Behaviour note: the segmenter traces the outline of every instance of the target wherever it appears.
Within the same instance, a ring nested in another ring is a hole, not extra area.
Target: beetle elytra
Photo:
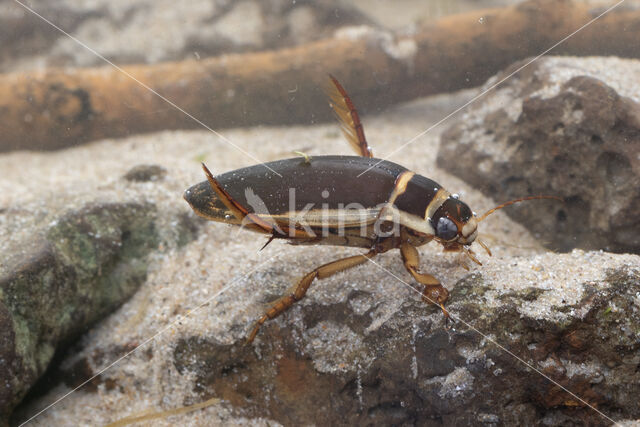
[[[247,341],[252,342],[263,324],[281,314],[304,296],[312,282],[364,263],[375,255],[398,248],[405,267],[414,279],[424,286],[422,297],[425,302],[439,305],[446,317],[450,317],[443,305],[448,298],[448,292],[434,276],[419,271],[419,256],[416,248],[433,240],[443,245],[445,251],[463,252],[474,262],[480,264],[470,246],[475,240],[491,255],[489,249],[477,239],[477,224],[487,216],[502,207],[524,200],[556,197],[548,196],[535,196],[507,202],[477,217],[468,206],[437,183],[394,163],[374,158],[355,107],[344,89],[334,77],[330,76],[330,104],[340,123],[343,133],[359,156],[320,156],[286,159],[240,169],[215,176],[202,164],[207,180],[185,190],[184,198],[198,215],[210,220],[238,225],[270,236],[265,246],[274,239],[285,239],[292,244],[324,244],[365,248],[368,252],[327,263],[306,274],[298,283],[293,293],[282,297],[259,318]]]

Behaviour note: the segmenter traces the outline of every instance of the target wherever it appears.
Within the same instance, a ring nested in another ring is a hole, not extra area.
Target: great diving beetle
[[[275,239],[285,239],[292,244],[322,244],[366,248],[368,252],[327,263],[306,274],[298,283],[293,293],[282,297],[257,321],[246,342],[252,342],[263,324],[281,314],[304,296],[314,279],[321,279],[364,263],[377,254],[399,248],[405,267],[415,280],[424,285],[423,300],[440,306],[445,316],[450,317],[443,304],[448,298],[448,292],[434,276],[418,271],[419,255],[416,248],[433,240],[443,245],[445,251],[463,252],[473,261],[480,264],[470,246],[475,240],[491,255],[487,246],[477,239],[477,224],[497,209],[524,200],[555,197],[551,196],[534,196],[507,202],[477,217],[467,205],[434,181],[389,161],[376,159],[367,143],[357,111],[343,87],[333,76],[329,76],[329,90],[330,104],[340,123],[343,133],[359,156],[318,156],[280,160],[231,171],[214,177],[207,167],[201,164],[208,179],[185,190],[184,197],[196,214],[209,220],[238,225],[270,236],[265,246]]]

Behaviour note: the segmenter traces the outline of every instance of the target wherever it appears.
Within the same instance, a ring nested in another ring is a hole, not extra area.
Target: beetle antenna
[[[524,201],[540,199],[554,199],[559,201],[564,202],[564,199],[554,196],[541,195],[539,196],[533,196],[512,200],[504,203],[496,207],[489,210],[477,219],[477,222],[481,222],[483,220],[488,216],[498,210],[510,205]]]

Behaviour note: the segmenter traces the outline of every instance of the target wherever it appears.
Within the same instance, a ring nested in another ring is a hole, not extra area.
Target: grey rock
[[[383,323],[376,328],[376,307],[362,314],[349,301],[362,297],[362,291],[353,291],[342,301],[317,300],[311,305],[298,304],[280,319],[266,324],[254,345],[246,346],[241,332],[233,343],[215,337],[189,336],[179,338],[175,344],[174,361],[177,370],[193,381],[193,389],[204,397],[217,396],[229,402],[244,415],[267,417],[286,425],[314,424],[321,425],[349,424],[398,425],[475,425],[480,424],[535,425],[543,420],[554,423],[570,420],[590,425],[606,425],[606,419],[492,343],[496,341],[578,396],[615,419],[640,417],[640,410],[635,403],[640,390],[639,358],[637,353],[640,343],[640,319],[636,301],[640,286],[638,271],[624,266],[610,271],[600,284],[583,283],[578,291],[582,296],[574,303],[555,306],[562,314],[554,320],[523,313],[526,304],[546,304],[528,289],[501,293],[498,303],[488,303],[489,295],[496,292],[494,285],[480,274],[471,274],[457,283],[451,295],[451,306],[459,319],[466,319],[476,330],[461,321],[448,330],[437,308],[427,308],[418,300],[406,300],[392,309]],[[246,325],[231,325],[229,330],[242,331]],[[475,330],[492,333],[483,337]]]
[[[637,82],[640,77],[640,61],[611,58],[582,58],[549,57],[540,59],[505,82],[470,107],[443,135],[438,157],[439,165],[479,188],[499,202],[531,195],[545,194],[562,197],[566,203],[529,202],[506,209],[508,214],[523,224],[551,248],[565,251],[576,247],[640,253],[640,93]],[[483,89],[488,88],[524,64],[520,62],[488,81]],[[531,203],[544,203],[542,214],[539,206],[531,210]]]
[[[14,2],[0,2],[0,71],[5,72],[32,66],[37,61],[34,56],[42,54],[50,50],[60,36],[60,32],[47,23],[21,7]],[[31,7],[35,8],[40,14],[54,20],[57,25],[72,33],[84,21],[97,16],[96,11],[90,9],[80,10],[72,4],[67,4],[35,1],[30,3]],[[55,66],[55,59],[50,63]]]
[[[154,63],[173,60],[196,59],[207,56],[291,46],[329,36],[335,29],[347,25],[375,25],[373,21],[353,6],[337,0],[321,2],[293,2],[286,0],[254,1],[204,0],[191,1],[188,5],[179,5],[169,0],[144,0],[133,3],[125,0],[84,2],[80,3],[66,0],[54,3],[37,0],[29,4],[31,8],[117,64],[138,63]],[[0,8],[0,57],[0,69],[4,72],[43,66],[91,66],[104,64],[102,60],[34,15],[17,5],[10,2]]]
[[[140,182],[155,181],[163,178],[167,173],[166,169],[158,165],[148,165],[144,164],[142,165],[138,165],[130,169],[124,176],[125,179],[129,181]]]
[[[123,203],[96,205],[68,213],[46,231],[44,238],[31,242],[31,247],[5,264],[0,272],[0,330],[2,330],[0,356],[0,418],[5,418],[39,376],[45,371],[57,348],[73,340],[131,296],[146,277],[146,255],[158,245],[158,236],[154,223],[155,212],[152,205]]]
[[[46,213],[39,222],[37,210],[25,209],[24,218],[19,218],[20,207],[15,206],[5,210],[3,222],[8,228],[1,231],[4,236],[18,236],[15,240],[7,239],[0,248],[0,382],[0,420],[8,419],[13,409],[48,368],[55,354],[62,354],[81,335],[131,297],[146,278],[150,255],[167,243],[167,235],[171,234],[178,248],[195,238],[198,224],[185,215],[163,215],[171,225],[171,230],[162,230],[168,224],[159,219],[158,208],[153,201],[90,201],[97,193],[80,194],[76,196],[87,200],[73,203],[80,207]],[[141,192],[148,191],[149,187],[136,189]],[[35,390],[36,395],[46,390]],[[51,209],[61,208],[52,204]]]

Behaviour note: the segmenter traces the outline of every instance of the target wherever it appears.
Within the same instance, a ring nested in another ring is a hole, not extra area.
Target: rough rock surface
[[[453,287],[451,308],[461,321],[448,331],[437,308],[426,309],[418,299],[379,295],[380,289],[362,291],[349,287],[336,298],[326,289],[310,303],[296,307],[283,319],[267,325],[255,346],[245,346],[241,332],[230,341],[220,336],[187,336],[177,339],[173,357],[178,372],[195,374],[192,387],[204,397],[217,396],[252,416],[268,416],[286,425],[314,424],[437,425],[474,425],[486,423],[533,425],[541,420],[549,425],[572,421],[592,425],[605,424],[607,420],[493,344],[494,340],[614,419],[640,417],[636,401],[640,391],[639,354],[640,339],[638,297],[640,290],[640,269],[629,267],[638,257],[619,258],[620,268],[608,272],[602,280],[579,283],[570,301],[550,300],[545,294],[556,294],[556,289],[532,286],[498,290],[491,277],[480,272],[463,278]],[[581,251],[559,257],[569,266],[585,256]],[[562,276],[559,270],[544,269],[546,275]],[[243,331],[244,324],[231,324],[229,330]],[[474,328],[490,335],[485,338],[464,323],[468,321]],[[609,255],[589,254],[595,260],[605,260]],[[546,255],[535,260],[542,265],[552,256]]]
[[[640,252],[640,85],[640,61],[614,58],[584,58],[546,57],[535,62],[470,106],[462,116],[443,134],[438,157],[438,164],[498,200],[508,200],[530,195],[545,194],[564,198],[565,204],[547,204],[542,212],[530,203],[525,203],[508,210],[509,215],[525,225],[552,248],[562,250],[578,247],[591,249],[602,248],[617,252]],[[486,90],[522,65],[518,63],[485,83]]]
[[[0,329],[2,333],[0,352],[0,412],[0,418],[4,418],[47,367],[59,344],[69,341],[88,329],[90,325],[110,312],[134,293],[146,276],[145,255],[157,245],[157,234],[153,227],[153,207],[133,204],[100,204],[67,214],[47,230],[45,239],[28,241],[28,246],[3,254],[3,258],[13,256],[0,271]]]
[[[12,409],[45,371],[54,356],[106,315],[110,313],[130,297],[146,279],[150,253],[158,250],[158,245],[167,244],[163,231],[156,226],[158,219],[158,205],[148,198],[128,196],[128,200],[116,201],[103,191],[80,192],[76,194],[54,194],[58,200],[43,208],[36,203],[16,203],[0,211],[1,237],[0,254],[0,420],[7,419]],[[178,233],[172,244],[184,244],[193,238],[193,222],[183,216],[176,221]],[[129,171],[139,181],[144,181],[144,170],[158,171],[156,167],[146,165]],[[72,208],[63,202],[77,197]]]
[[[126,0],[81,2],[64,0],[59,2],[33,1],[28,6],[117,64],[146,63],[204,57],[213,55],[290,46],[326,37],[339,27],[347,25],[375,25],[373,21],[356,8],[344,2],[336,1],[314,2],[278,0],[263,1],[193,0],[187,4],[177,5],[172,0],[144,0],[133,3]],[[102,65],[102,60],[84,49],[79,49],[75,42],[14,2],[6,2],[0,6],[0,70],[6,71],[49,66],[85,66]]]

